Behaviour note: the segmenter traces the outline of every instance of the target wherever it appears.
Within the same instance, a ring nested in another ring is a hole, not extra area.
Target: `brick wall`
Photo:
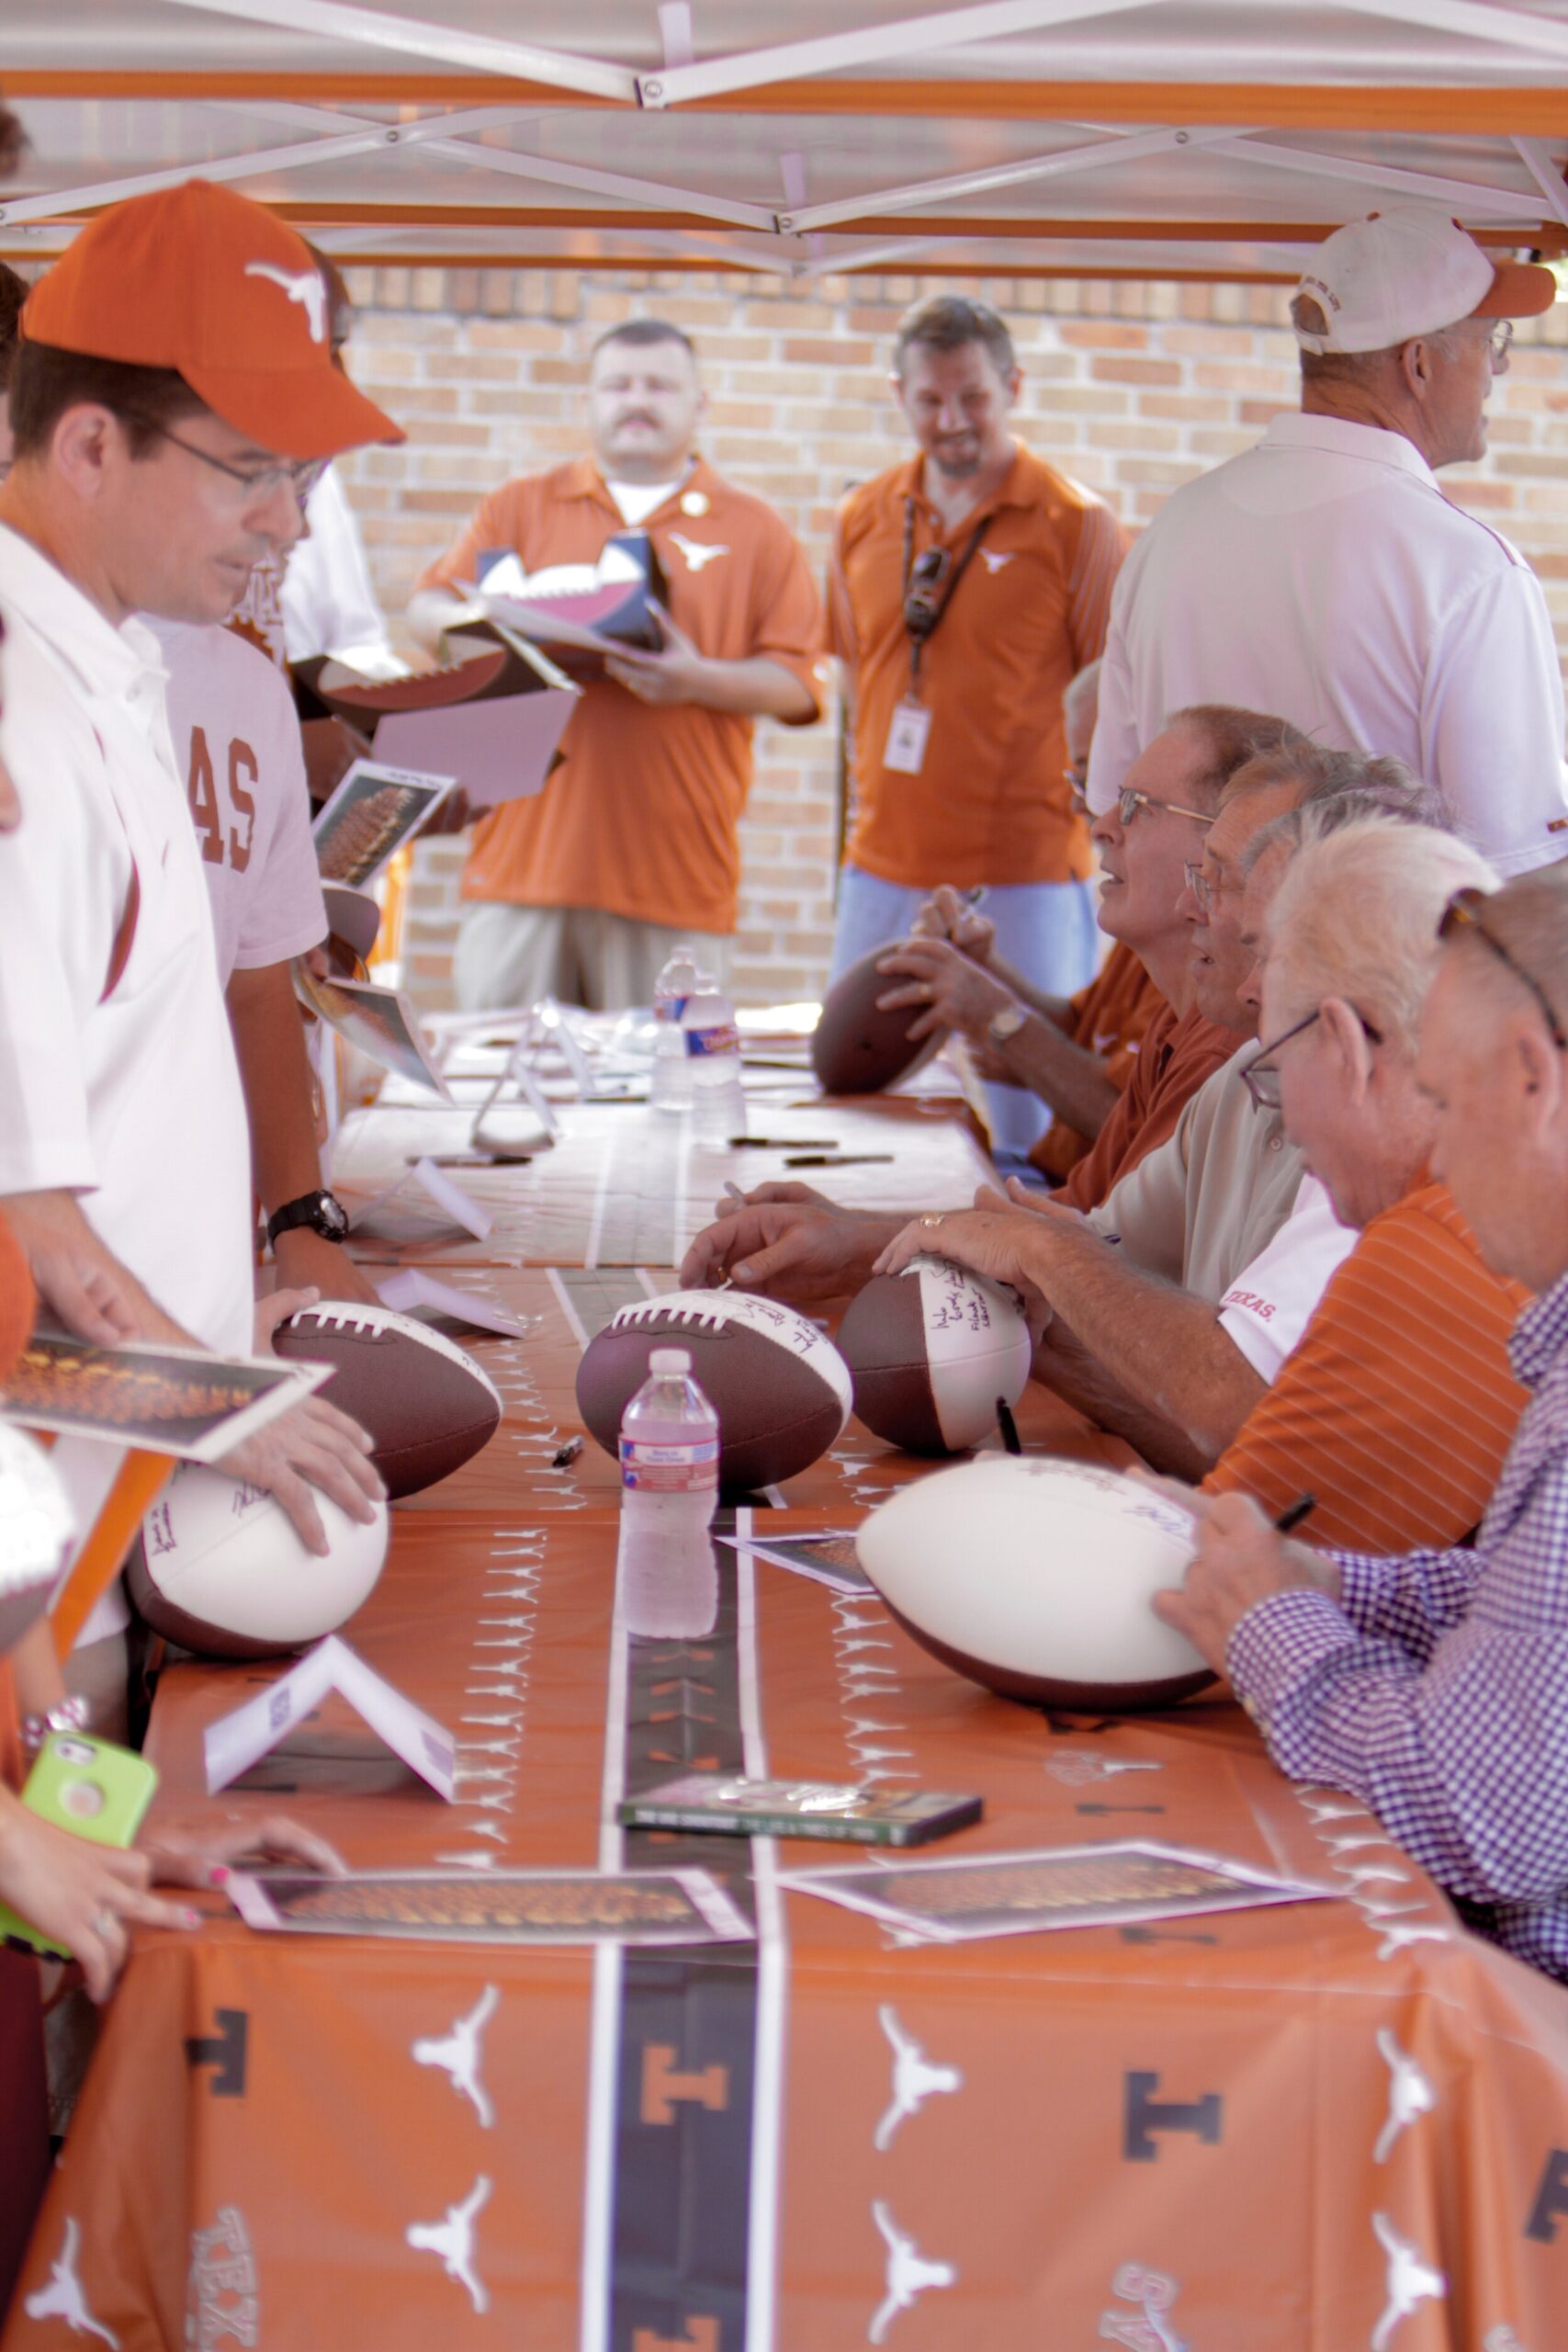
[[[546,466],[583,449],[580,396],[590,344],[614,320],[650,311],[681,323],[698,340],[711,404],[703,443],[709,458],[783,511],[820,573],[834,503],[845,486],[895,462],[908,444],[884,377],[893,322],[930,284],[911,277],[834,279],[805,291],[779,281],[712,275],[610,277],[570,272],[382,270],[350,273],[360,311],[352,359],[355,375],[409,429],[405,448],[362,452],[345,469],[385,607],[396,617],[423,563],[446,545],[481,492],[510,474]],[[940,290],[976,290],[1009,317],[1026,376],[1018,424],[1025,438],[1104,495],[1132,527],[1146,523],[1173,487],[1253,442],[1277,410],[1295,405],[1297,374],[1280,288],[1153,284],[942,281]],[[744,873],[735,974],[742,1001],[773,1001],[818,990],[831,934],[837,732],[833,718],[811,731],[759,724],[756,782],[743,832]],[[1536,565],[1568,646],[1568,302],[1543,320],[1520,324],[1510,370],[1493,392],[1490,454],[1483,466],[1447,473],[1449,493],[1499,524]],[[409,986],[423,1005],[447,1004],[461,843],[442,842],[420,849],[405,943]]]

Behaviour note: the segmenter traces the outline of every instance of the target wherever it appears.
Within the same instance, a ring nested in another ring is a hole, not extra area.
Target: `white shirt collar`
[[[43,553],[11,526],[0,525],[0,594],[17,618],[31,628],[86,694],[134,700],[143,692],[149,677],[160,684],[166,675],[158,642],[141,621],[130,616],[118,631],[96,605]]]
[[[1401,433],[1325,414],[1286,412],[1272,419],[1260,447],[1290,450],[1311,449],[1359,459],[1410,475],[1442,493],[1430,467],[1412,442]]]

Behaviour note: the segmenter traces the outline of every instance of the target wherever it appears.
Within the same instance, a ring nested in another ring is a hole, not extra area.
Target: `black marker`
[[[1023,1450],[1018,1433],[1013,1415],[1005,1397],[998,1396],[996,1401],[998,1424],[1005,1450],[1010,1455],[1021,1455]]]
[[[1273,1523],[1276,1532],[1283,1535],[1289,1535],[1304,1521],[1316,1508],[1316,1497],[1310,1493],[1303,1493],[1290,1506],[1276,1518]]]
[[[784,1164],[789,1168],[831,1168],[891,1163],[894,1158],[892,1153],[869,1153],[832,1156],[823,1153],[795,1153],[786,1155]]]

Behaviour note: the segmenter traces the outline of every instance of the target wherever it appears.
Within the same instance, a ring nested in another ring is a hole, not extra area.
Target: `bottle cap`
[[[685,1349],[667,1349],[653,1350],[649,1360],[650,1372],[655,1374],[688,1374],[691,1369],[691,1355]]]

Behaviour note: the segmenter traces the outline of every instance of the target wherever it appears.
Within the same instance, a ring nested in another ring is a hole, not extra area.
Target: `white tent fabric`
[[[0,209],[0,254],[27,260],[57,252],[91,209],[141,187],[203,171],[280,206],[344,260],[727,267],[810,277],[845,270],[1294,278],[1303,250],[1339,221],[1382,204],[1429,200],[1500,248],[1568,253],[1568,0],[995,0],[953,8],[885,0],[581,0],[553,12],[501,0],[453,0],[436,23],[409,6],[292,0],[6,0],[0,26],[0,88],[26,123],[32,149]]]

